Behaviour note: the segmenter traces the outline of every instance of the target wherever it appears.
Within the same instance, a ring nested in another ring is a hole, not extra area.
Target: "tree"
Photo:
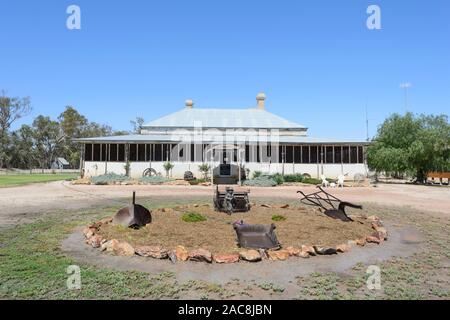
[[[174,168],[174,164],[173,164],[170,162],[165,162],[163,165],[164,168],[166,172],[166,176],[168,179],[170,175],[170,171]]]
[[[8,157],[8,153],[6,152],[8,141],[9,130],[12,124],[19,119],[27,115],[31,112],[30,100],[29,97],[22,98],[14,97],[10,97],[6,96],[6,92],[2,89],[0,96],[0,168],[3,167]]]
[[[211,168],[207,163],[204,163],[198,166],[199,170],[203,175],[203,177],[206,181],[208,178],[208,174]]]
[[[88,124],[88,121],[85,116],[81,115],[75,108],[71,106],[67,106],[64,112],[61,113],[58,118],[59,123],[63,136],[64,141],[62,145],[61,154],[64,158],[68,160],[72,167],[76,167],[79,162],[80,154],[80,148],[78,144],[72,140],[83,136],[83,132],[85,131]]]
[[[64,135],[61,130],[58,122],[54,121],[47,117],[40,115],[33,122],[33,127],[35,144],[38,155],[38,160],[39,164],[42,169],[46,168],[50,168],[51,163],[56,158],[57,152],[61,150],[64,139]]]
[[[15,147],[11,150],[12,162],[12,166],[17,168],[26,169],[32,169],[37,163],[37,155],[35,147],[34,137],[35,133],[32,127],[26,125],[22,125],[20,129],[12,133],[12,143]]]
[[[136,117],[136,119],[131,121],[130,122],[133,128],[133,133],[138,134],[140,134],[141,128],[143,125],[145,121],[142,117]]]
[[[450,127],[447,116],[443,115],[435,116],[427,116],[425,115],[415,116],[411,113],[408,113],[403,116],[396,114],[391,116],[381,125],[373,142],[369,147],[367,153],[367,160],[370,168],[379,172],[383,171],[389,174],[409,174],[416,178],[418,182],[424,182],[426,178],[426,174],[431,171],[445,171],[450,169]]]

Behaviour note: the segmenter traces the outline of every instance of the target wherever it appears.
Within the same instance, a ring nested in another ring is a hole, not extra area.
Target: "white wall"
[[[329,178],[336,178],[341,174],[348,174],[346,179],[352,179],[355,174],[359,173],[366,174],[366,169],[364,164],[323,164],[323,174]],[[322,164],[284,164],[284,174],[307,173],[316,178],[320,177]],[[198,169],[202,162],[172,162],[175,166],[172,171],[172,178],[183,178],[185,171],[192,171],[198,179],[202,176]],[[261,171],[264,173],[283,173],[283,164],[253,163],[245,163],[245,168],[250,169],[250,176],[255,171]],[[101,175],[105,174],[105,162],[85,162],[85,175],[89,177]],[[145,162],[130,162],[130,177],[137,178],[141,177],[145,169],[149,168],[149,163]],[[118,174],[125,174],[125,163],[113,162],[107,163],[107,172],[112,172]],[[164,162],[152,162],[152,168],[159,172],[165,177],[165,171],[163,167]],[[217,162],[215,166],[220,165]]]

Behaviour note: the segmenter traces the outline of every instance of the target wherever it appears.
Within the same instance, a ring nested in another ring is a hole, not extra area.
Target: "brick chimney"
[[[263,110],[265,109],[265,103],[266,95],[263,93],[259,93],[256,98],[257,102],[258,109]]]
[[[192,109],[194,105],[194,104],[193,100],[189,99],[185,101],[185,104],[188,109]]]

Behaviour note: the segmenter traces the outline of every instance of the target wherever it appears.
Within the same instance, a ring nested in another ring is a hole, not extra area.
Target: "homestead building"
[[[287,174],[300,173],[307,173],[313,177],[324,175],[333,179],[343,173],[351,180],[355,174],[366,174],[365,155],[366,142],[355,142],[332,139],[319,139],[308,136],[308,128],[268,112],[265,107],[265,95],[261,92],[257,97],[257,107],[246,109],[196,109],[192,100],[187,100],[184,109],[155,120],[142,126],[140,134],[78,139],[81,144],[81,169],[86,176],[94,176],[109,173],[126,174],[126,163],[130,164],[128,174],[133,177],[140,177],[151,168],[151,172],[165,174],[164,163],[170,161],[174,166],[171,173],[173,178],[182,178],[186,171],[190,171],[200,178],[199,165],[206,163],[212,168],[212,174],[230,182],[236,181],[237,176],[256,171]]]

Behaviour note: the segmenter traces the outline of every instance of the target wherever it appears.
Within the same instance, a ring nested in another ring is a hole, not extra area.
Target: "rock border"
[[[169,250],[160,246],[138,246],[134,247],[130,244],[126,242],[122,242],[115,239],[104,239],[98,232],[101,226],[112,223],[113,218],[106,218],[91,224],[83,229],[86,244],[103,251],[112,253],[121,256],[135,256],[148,257],[156,259],[168,259],[174,263],[178,261],[190,261],[222,264],[235,263],[243,261],[250,262],[258,262],[263,260],[280,261],[295,257],[308,258],[320,255],[331,255],[349,252],[353,246],[364,246],[368,243],[380,244],[388,239],[388,233],[381,220],[378,216],[373,215],[368,217],[360,216],[357,217],[371,221],[373,232],[369,235],[356,239],[331,247],[315,245],[303,245],[297,248],[291,246],[277,250],[265,250],[243,249],[236,253],[220,253],[214,254],[207,250],[200,248],[189,252],[185,247],[180,245],[172,250]],[[276,208],[286,208],[290,205],[283,205]],[[273,207],[269,205],[263,204],[260,206],[269,207]]]

